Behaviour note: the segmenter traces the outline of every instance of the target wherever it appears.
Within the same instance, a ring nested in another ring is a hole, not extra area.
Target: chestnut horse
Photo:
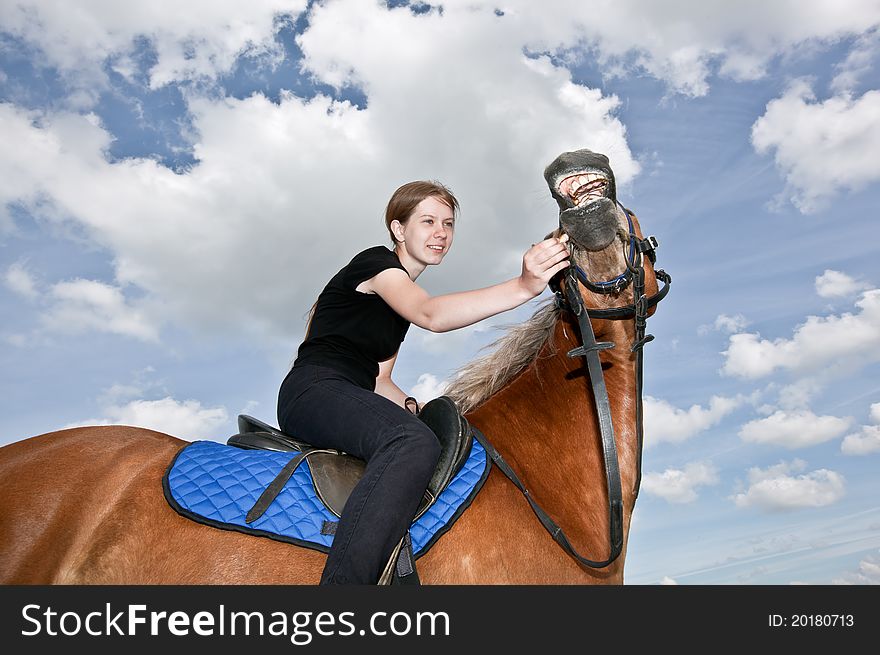
[[[163,497],[162,478],[172,458],[187,442],[152,430],[121,426],[71,428],[16,442],[0,449],[0,583],[176,584],[317,584],[326,556],[320,552],[268,539],[196,524],[175,512]],[[490,354],[467,366],[449,390],[468,420],[488,438],[579,553],[596,561],[610,556],[608,495],[598,419],[583,358],[565,355],[580,344],[579,325],[569,312],[547,303],[527,322],[511,329]],[[640,455],[636,424],[637,393],[636,356],[629,350],[637,335],[632,320],[592,320],[597,339],[616,343],[616,347],[600,353],[612,416],[623,495],[623,545],[621,555],[604,568],[585,567],[564,551],[541,525],[522,492],[495,466],[471,506],[416,564],[423,584],[621,584]],[[625,250],[620,247],[622,237],[596,253],[579,248],[573,235],[572,259],[594,280],[607,280],[625,269]],[[606,309],[634,302],[632,286],[600,295],[579,284],[586,306]],[[643,238],[638,222],[615,208],[622,231]],[[658,286],[654,268],[645,258],[645,295],[657,294]]]

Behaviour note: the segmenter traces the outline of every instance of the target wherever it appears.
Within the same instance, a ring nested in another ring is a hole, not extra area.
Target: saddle
[[[339,518],[350,494],[363,475],[366,465],[361,459],[337,450],[316,448],[302,438],[294,437],[250,416],[240,415],[238,419],[239,433],[229,438],[226,444],[244,449],[282,452],[299,451],[266,489],[248,514],[246,521],[250,524],[262,515],[303,461],[309,466],[317,496],[330,512]],[[462,467],[471,452],[473,437],[472,428],[449,397],[441,396],[427,403],[417,415],[437,436],[441,449],[439,461],[426,490],[416,515],[416,520],[429,509]]]

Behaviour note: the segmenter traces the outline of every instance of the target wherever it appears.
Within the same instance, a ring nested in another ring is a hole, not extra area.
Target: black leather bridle
[[[556,296],[558,306],[572,313],[578,322],[582,345],[567,352],[568,357],[585,357],[598,417],[608,493],[609,533],[610,553],[607,559],[598,562],[581,556],[572,545],[562,530],[534,500],[523,483],[490,443],[486,449],[493,461],[524,495],[542,524],[565,551],[580,563],[592,568],[602,568],[612,563],[621,553],[623,542],[623,504],[619,465],[609,401],[598,351],[616,346],[611,342],[597,342],[590,319],[619,320],[632,318],[635,322],[635,339],[630,348],[636,355],[636,417],[637,439],[637,473],[634,489],[634,498],[638,496],[641,478],[641,466],[643,443],[643,346],[655,337],[646,334],[647,312],[667,295],[672,277],[661,269],[655,270],[655,277],[663,282],[663,287],[650,298],[644,295],[645,276],[643,254],[655,263],[658,241],[652,236],[640,240],[635,233],[631,212],[622,207],[628,219],[629,233],[621,232],[624,242],[624,257],[628,271],[607,282],[590,282],[583,270],[572,260],[566,272],[551,280],[550,286]],[[585,306],[578,285],[579,280],[587,288],[598,293],[618,293],[632,282],[634,303],[625,306],[605,309],[590,309]],[[564,277],[564,288],[559,280]],[[630,247],[626,253],[627,240]]]

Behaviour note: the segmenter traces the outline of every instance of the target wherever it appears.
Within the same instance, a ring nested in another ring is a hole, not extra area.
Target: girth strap
[[[254,505],[248,512],[245,518],[245,522],[249,524],[255,521],[262,516],[278,495],[282,490],[300,464],[309,456],[316,453],[336,453],[337,451],[325,449],[307,449],[294,456],[281,470],[260,496]]]

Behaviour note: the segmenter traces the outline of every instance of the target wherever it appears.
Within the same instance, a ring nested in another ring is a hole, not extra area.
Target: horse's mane
[[[510,326],[502,337],[484,348],[492,351],[460,368],[444,393],[456,403],[460,412],[464,414],[476,408],[505,386],[518,374],[536,359],[539,353],[552,334],[558,318],[559,312],[553,298],[537,310],[530,319],[520,324]]]

